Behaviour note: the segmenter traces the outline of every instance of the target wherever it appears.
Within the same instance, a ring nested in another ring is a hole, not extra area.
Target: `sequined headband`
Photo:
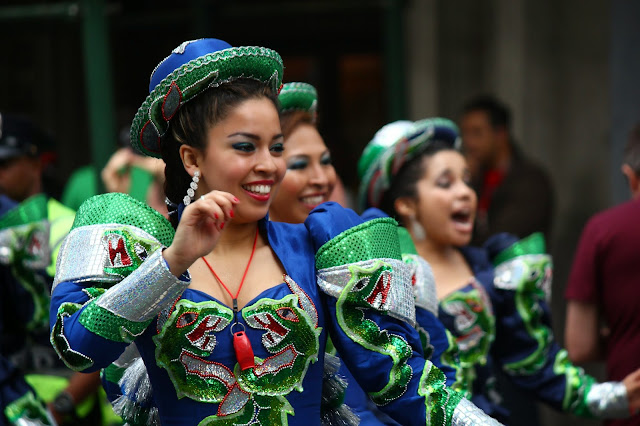
[[[281,86],[283,71],[282,59],[278,53],[270,49],[262,47],[232,47],[224,41],[215,39],[201,39],[182,43],[154,69],[151,77],[150,92],[134,117],[130,134],[132,146],[143,154],[159,158],[161,139],[166,133],[171,119],[182,105],[207,89],[241,78],[251,78],[269,85],[276,94]]]
[[[459,149],[460,143],[457,126],[450,120],[442,118],[429,118],[415,122],[407,121],[397,121],[383,126],[365,148],[358,163],[358,173],[361,180],[358,197],[358,203],[361,210],[371,207],[379,207],[383,197],[403,165],[420,154],[434,141],[443,141],[449,143],[453,149]]]
[[[280,109],[281,113],[285,113],[293,111],[302,111],[309,112],[315,120],[317,115],[317,92],[314,86],[310,84],[301,82],[291,82],[283,85],[278,97],[280,104]]]

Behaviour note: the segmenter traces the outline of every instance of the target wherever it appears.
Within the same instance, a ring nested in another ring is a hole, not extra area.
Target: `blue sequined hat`
[[[442,118],[429,118],[414,122],[405,120],[396,121],[383,126],[365,148],[358,162],[358,174],[361,182],[358,197],[359,208],[363,211],[370,207],[379,207],[384,195],[391,185],[395,176],[406,163],[420,154],[434,141],[443,141],[450,144],[452,148],[459,149],[461,142],[458,133],[458,128],[452,121]]]
[[[270,85],[274,93],[278,93],[282,83],[283,69],[282,59],[278,53],[270,49],[262,47],[234,47],[222,40],[209,38],[184,42],[172,51],[170,55],[157,65],[151,76],[149,88],[150,93],[137,112],[132,123],[130,136],[133,147],[142,153],[154,157],[160,157],[161,138],[165,135],[171,119],[182,105],[207,89],[241,78],[251,78]]]

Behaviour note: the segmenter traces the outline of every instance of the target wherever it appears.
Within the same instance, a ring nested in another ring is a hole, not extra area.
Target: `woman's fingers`
[[[219,214],[219,219],[222,219],[223,222],[227,222],[231,220],[235,215],[234,209],[235,205],[239,203],[239,201],[236,197],[231,194],[227,192],[219,191],[214,190],[202,196],[201,195],[201,200],[206,203],[213,202],[218,206],[220,210],[215,212]]]

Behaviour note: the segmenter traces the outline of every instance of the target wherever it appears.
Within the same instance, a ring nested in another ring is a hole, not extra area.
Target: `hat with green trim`
[[[358,174],[361,182],[358,197],[359,207],[363,210],[370,207],[379,207],[384,195],[391,185],[393,180],[404,164],[421,154],[433,141],[443,141],[450,144],[453,149],[459,149],[460,143],[457,126],[450,120],[442,118],[429,118],[414,122],[405,120],[396,121],[383,126],[374,136],[365,148],[358,162]]]
[[[279,53],[267,48],[251,46],[245,47],[234,47],[222,40],[208,38],[184,42],[172,51],[170,55],[157,65],[151,76],[149,89],[150,93],[134,117],[130,133],[132,146],[143,154],[159,158],[161,141],[167,130],[171,119],[182,105],[207,89],[241,78],[255,79],[271,86],[272,90],[277,93],[281,86],[283,73],[283,64]]]
[[[302,111],[310,113],[315,121],[317,114],[317,92],[314,86],[310,84],[302,82],[291,82],[283,85],[278,97],[280,104],[280,112],[285,113],[295,111]]]
[[[544,235],[540,232],[536,232],[527,237],[524,238],[517,241],[500,251],[492,260],[494,267],[506,261],[508,261],[520,256],[529,255],[546,254],[546,247]]]

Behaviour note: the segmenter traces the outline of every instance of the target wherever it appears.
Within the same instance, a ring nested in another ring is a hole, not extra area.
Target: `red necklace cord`
[[[252,261],[255,252],[258,236],[258,227],[256,227],[256,233],[254,239],[252,251],[246,267],[238,289],[236,295],[234,296],[216,273],[204,256],[202,258],[203,260],[217,280],[232,299],[234,312],[238,311],[237,303],[237,299],[239,295],[245,280],[248,271]]]

